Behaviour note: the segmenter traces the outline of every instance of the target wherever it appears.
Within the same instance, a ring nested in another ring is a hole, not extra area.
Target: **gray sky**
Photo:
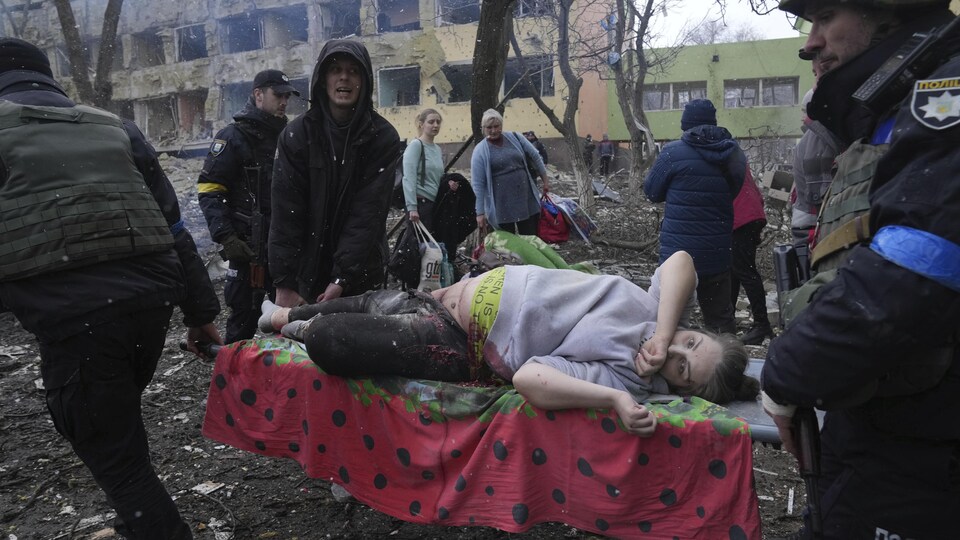
[[[776,10],[764,16],[757,15],[750,10],[749,3],[745,1],[728,0],[724,22],[731,28],[736,28],[745,23],[751,26],[767,39],[794,37],[800,35],[797,31],[792,28],[792,16],[789,20],[784,12]],[[663,42],[657,45],[667,45],[671,43],[684,24],[688,22],[692,26],[698,24],[706,18],[713,20],[719,18],[719,10],[715,7],[715,3],[709,0],[685,0],[681,6],[668,12],[666,17],[659,17],[659,23],[663,29]],[[711,10],[706,14],[704,10],[705,5],[711,5]]]

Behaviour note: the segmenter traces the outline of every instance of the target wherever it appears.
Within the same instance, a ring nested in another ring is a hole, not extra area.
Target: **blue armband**
[[[185,226],[183,219],[181,219],[169,227],[169,228],[172,235],[175,236],[180,232],[184,230]]]
[[[878,124],[870,140],[870,144],[875,145],[890,143],[892,137],[893,129],[895,122],[895,117],[890,117]]]
[[[903,226],[884,226],[874,235],[870,248],[889,262],[932,280],[956,292],[960,292],[960,246],[948,240],[928,232]]]

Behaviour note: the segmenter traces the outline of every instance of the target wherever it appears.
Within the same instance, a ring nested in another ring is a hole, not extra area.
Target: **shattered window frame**
[[[480,16],[481,4],[481,0],[436,0],[436,16],[437,26],[442,26],[464,24],[469,24],[479,22]]]
[[[555,81],[552,55],[540,55],[524,57],[524,63],[529,71],[530,80],[540,97],[547,97],[555,95]],[[507,59],[504,70],[504,81],[501,93],[505,93],[513,89],[510,99],[533,98],[523,83],[516,84],[523,74],[523,70],[517,58],[512,57]]]
[[[307,43],[309,39],[309,23],[307,17],[307,9],[306,4],[298,4],[286,7],[266,9],[259,12],[262,41],[262,48],[269,48],[287,46],[293,43]]]
[[[724,108],[775,107],[781,107],[796,106],[799,102],[799,77],[774,77],[770,78],[740,79],[724,80]]]
[[[131,34],[132,51],[131,52],[129,69],[140,69],[163,65],[166,63],[166,54],[164,50],[162,38],[157,29],[149,29],[144,31]]]
[[[421,29],[418,0],[376,0],[376,19],[377,33],[387,33],[413,31]]]
[[[223,54],[231,54],[264,49],[263,26],[259,13],[254,12],[222,18],[217,21],[220,39],[220,47]]]
[[[671,87],[671,83],[662,83],[660,84],[651,84],[643,85],[642,90],[642,105],[644,111],[663,111],[670,110],[672,101]]]
[[[707,81],[690,81],[688,82],[678,82],[672,83],[672,100],[671,102],[673,110],[682,110],[689,101],[696,99],[707,99]]]
[[[361,34],[360,5],[360,0],[349,0],[345,2],[341,0],[322,3],[320,5],[320,12],[323,35],[325,39],[339,39]]]
[[[396,66],[380,68],[377,72],[377,81],[378,107],[393,107],[420,106],[420,75],[421,69],[419,65],[408,65],[406,66]]]
[[[205,25],[202,23],[175,28],[175,53],[177,62],[185,62],[208,57],[208,51],[207,47]]]
[[[442,72],[447,79],[451,86],[451,90],[446,99],[446,103],[469,103],[472,92],[473,68],[472,62],[459,64],[446,64],[441,67]]]

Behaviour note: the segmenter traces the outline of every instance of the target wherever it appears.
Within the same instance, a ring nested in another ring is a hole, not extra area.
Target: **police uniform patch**
[[[226,147],[227,141],[219,139],[215,139],[210,148],[210,153],[214,156],[218,156]]]
[[[911,104],[911,111],[916,120],[925,126],[937,130],[943,130],[960,124],[960,77],[946,79],[926,80],[920,80],[915,83]]]

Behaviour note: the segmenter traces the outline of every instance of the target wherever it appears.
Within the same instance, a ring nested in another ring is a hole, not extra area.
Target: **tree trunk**
[[[123,0],[109,0],[105,12],[103,26],[101,33],[101,43],[97,61],[96,80],[96,89],[90,81],[90,70],[84,50],[84,41],[69,0],[54,0],[58,15],[71,66],[71,77],[76,87],[78,102],[105,108],[110,103],[112,96],[112,87],[110,82],[119,18],[121,12]]]
[[[473,72],[471,103],[471,127],[475,142],[482,138],[480,123],[483,113],[488,109],[496,107],[500,89],[503,79],[509,43],[508,38],[513,19],[513,8],[515,0],[483,0],[476,38],[472,68]]]

